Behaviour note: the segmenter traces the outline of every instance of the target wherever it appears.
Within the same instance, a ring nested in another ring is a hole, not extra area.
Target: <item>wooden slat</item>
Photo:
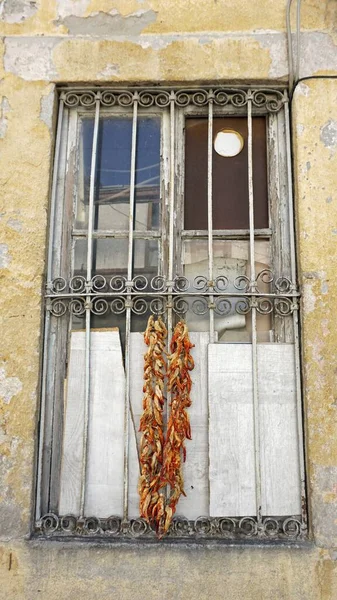
[[[261,469],[262,491],[262,511],[264,515],[282,515],[300,514],[301,510],[300,501],[300,482],[298,454],[298,442],[296,418],[296,409],[294,347],[290,344],[258,345],[259,375],[259,382],[261,438]]]
[[[209,346],[210,439],[210,492],[212,516],[229,516],[254,515],[256,510],[255,501],[254,448],[253,438],[251,346],[241,344],[229,345],[215,344]],[[300,497],[298,451],[298,445],[296,429],[296,408],[294,362],[294,347],[290,344],[258,344],[258,376],[261,454],[262,498],[262,514],[279,516],[300,513]]]
[[[143,386],[144,362],[144,355],[147,350],[147,347],[144,341],[143,334],[138,332],[131,332],[130,343],[130,402],[132,409],[132,414],[129,423],[129,480],[128,513],[130,518],[139,517],[139,506],[138,483],[140,473],[137,450],[137,444],[139,449],[141,435],[139,431],[139,425],[142,412]]]
[[[208,379],[210,416],[209,429],[210,461],[210,516],[231,516],[254,515],[256,511],[255,493],[253,417],[252,393],[251,346],[247,344],[210,344],[208,356]]]
[[[123,431],[125,378],[119,334],[118,330],[91,331],[91,387],[89,413],[89,436],[85,512],[87,516],[92,515],[106,517],[112,514],[122,514],[123,475]],[[70,353],[65,412],[65,422],[61,476],[60,514],[68,513],[79,514],[80,506],[81,468],[84,425],[83,418],[85,346],[85,333],[81,331],[71,333]]]
[[[91,333],[92,338],[91,361],[91,387],[89,417],[89,431],[86,508],[86,515],[94,514],[104,518],[110,515],[121,515],[123,510],[123,487],[124,423],[125,377],[119,331],[95,331]]]
[[[60,514],[70,514],[79,515],[80,507],[81,470],[83,447],[84,423],[84,374],[85,354],[84,350],[85,338],[85,332],[71,332],[69,363],[68,368],[68,376],[65,387],[64,426],[63,446],[60,483],[60,493],[59,510]]]
[[[191,426],[192,440],[186,440],[186,461],[183,466],[184,486],[186,497],[181,496],[177,508],[177,515],[181,515],[191,519],[209,515],[209,483],[208,472],[209,468],[208,447],[208,409],[207,386],[207,373],[209,333],[205,332],[201,333],[191,332],[190,336],[191,342],[196,345],[191,352],[195,362],[195,369],[191,372],[192,384],[191,398],[192,404],[188,410]]]

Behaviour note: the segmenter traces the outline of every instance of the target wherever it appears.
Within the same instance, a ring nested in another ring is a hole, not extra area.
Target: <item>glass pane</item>
[[[87,270],[87,239],[79,239],[74,241],[74,247],[73,270],[73,275],[80,275],[86,278]]]
[[[93,241],[93,271],[95,274],[99,273],[103,274],[107,273],[111,276],[115,274],[122,275],[126,277],[127,273],[128,255],[128,239],[116,239],[106,238]],[[157,274],[158,268],[158,240],[146,240],[138,239],[134,241],[134,263],[133,268],[134,274]]]
[[[213,121],[213,229],[249,229],[248,181],[248,143],[247,119],[243,117],[228,117],[220,118],[216,117]],[[185,125],[185,185],[184,230],[208,230],[207,211],[208,129],[208,119],[202,118],[187,118]],[[253,173],[255,229],[268,228],[267,158],[266,153],[266,126],[264,117],[253,117]],[[236,132],[243,140],[242,150],[234,156],[222,156],[214,149],[214,142],[219,134],[225,130]]]
[[[102,239],[94,240],[93,245],[93,273],[112,276],[113,274],[125,276],[127,275],[128,251],[128,239],[122,239],[106,238]]]
[[[111,117],[102,117],[100,121],[98,137],[95,191],[94,229],[107,230],[128,230],[129,224],[130,177],[132,132],[132,118]],[[137,128],[135,194],[135,221],[134,228],[139,230],[158,229],[160,216],[159,212],[160,196],[160,118],[139,118]],[[93,117],[81,120],[77,210],[76,221],[76,228],[88,228],[88,211],[92,146],[94,123]]]
[[[250,277],[249,254],[249,241],[234,241],[214,240],[213,245],[214,260],[213,265],[213,273],[214,279],[223,277],[229,279],[225,292],[236,292],[235,284],[239,284],[238,277]],[[251,342],[251,315],[241,315],[237,310],[240,297],[229,298],[231,306],[229,311],[223,310],[227,314],[221,315],[215,310],[215,327],[218,337],[218,341],[225,342]],[[208,241],[195,239],[184,242],[183,251],[183,263],[184,275],[190,280],[190,289],[196,293],[195,285],[197,276],[202,276],[208,279]],[[204,315],[195,314],[199,308],[197,304],[193,305],[194,300],[190,297],[189,302],[190,308],[185,318],[191,331],[209,331],[209,310],[205,311]],[[270,243],[266,241],[255,241],[255,252],[256,260],[255,264],[256,274],[270,267]],[[257,321],[258,341],[273,341],[271,315],[257,315]],[[270,285],[259,280],[259,293],[265,293],[269,292]],[[219,291],[224,284],[224,280],[218,279]],[[219,312],[226,307],[219,304]],[[202,303],[206,306],[205,299]]]
[[[137,132],[136,161],[135,219],[134,228],[138,230],[145,230],[158,229],[160,221],[160,118],[139,118]]]
[[[95,208],[94,229],[113,230],[128,230],[129,214],[130,174],[131,155],[132,123],[131,118],[101,118],[100,123],[98,143],[95,200]]]

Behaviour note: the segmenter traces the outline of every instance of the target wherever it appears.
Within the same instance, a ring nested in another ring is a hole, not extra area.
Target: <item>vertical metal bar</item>
[[[208,270],[209,286],[213,288],[213,218],[212,185],[213,163],[213,99],[210,97],[208,105],[208,178],[207,187],[208,217]],[[210,343],[214,343],[214,298],[211,294],[209,298],[209,315],[210,337]]]
[[[84,409],[84,424],[83,447],[82,464],[81,487],[80,510],[80,517],[84,516],[85,506],[86,477],[88,453],[88,438],[89,416],[90,392],[90,338],[91,316],[91,299],[89,294],[86,298],[85,349],[85,386]],[[97,92],[96,102],[91,164],[88,215],[87,259],[87,273],[86,290],[88,294],[91,288],[92,269],[93,222],[94,212],[94,200],[96,172],[97,145],[99,125],[100,103],[100,94]]]
[[[61,97],[59,106],[57,130],[55,148],[55,154],[53,171],[53,175],[51,195],[51,214],[49,228],[49,246],[47,264],[47,284],[51,283],[52,275],[53,253],[54,229],[56,206],[56,195],[59,163],[61,139],[62,128],[64,108],[64,102]]]
[[[167,308],[167,328],[168,332],[167,339],[167,347],[169,354],[170,352],[173,330],[173,297],[172,293],[174,285],[173,283],[174,263],[174,218],[175,196],[175,94],[172,90],[171,94],[170,107],[170,158],[169,162],[170,168],[169,175],[169,210],[168,261],[168,285]],[[171,392],[167,391],[166,413],[164,417],[167,421],[169,417],[169,412],[168,407],[171,402]],[[168,496],[169,490],[168,485],[165,490],[166,497]]]
[[[39,445],[38,456],[37,485],[36,516],[37,520],[41,516],[42,490],[41,488],[44,447],[46,408],[47,365],[48,361],[48,353],[47,349],[49,336],[50,322],[50,312],[46,312],[44,331],[43,354],[42,376],[41,395],[40,420]],[[47,292],[50,288],[52,279],[54,229],[56,206],[56,197],[59,162],[63,120],[64,102],[61,96],[59,104],[57,128],[54,159],[51,198],[48,248],[47,263],[46,284]]]
[[[132,296],[128,294],[127,297],[126,320],[125,357],[125,379],[126,383],[125,388],[124,423],[124,479],[123,502],[123,517],[126,521],[128,517],[128,491],[129,487],[128,476],[129,433],[130,399],[130,342],[131,320],[131,308]],[[128,290],[132,291],[129,287],[133,274],[133,266],[134,244],[133,236],[135,203],[135,184],[136,162],[137,121],[138,101],[138,94],[134,93],[132,131],[131,155],[130,178],[129,222],[128,254],[127,281]]]
[[[175,100],[174,93],[173,91],[170,103],[170,184],[169,207],[169,236],[168,269],[168,291],[172,293],[173,283],[174,261],[174,214],[175,192]],[[168,349],[170,347],[172,336],[173,315],[173,311],[172,307],[173,303],[173,298],[172,294],[169,294],[168,299],[168,312],[167,316],[168,330]]]
[[[298,310],[293,310],[293,317],[294,339],[295,365],[296,389],[297,428],[299,449],[299,462],[301,485],[301,504],[303,521],[306,521],[306,503],[304,449],[302,413],[301,371],[300,356]],[[291,147],[290,130],[290,125],[289,106],[287,101],[285,104],[285,121],[286,143],[287,165],[288,193],[289,224],[290,240],[291,281],[294,287],[296,287],[297,273],[296,265],[295,242],[294,215],[294,208],[292,182]],[[297,298],[293,298],[293,302],[297,302]]]
[[[168,277],[171,282],[173,278],[174,258],[174,207],[175,185],[175,110],[175,103],[174,92],[172,92],[173,97],[171,97],[170,106],[170,191],[169,214],[169,254]]]
[[[252,366],[253,376],[252,380],[253,386],[253,410],[254,432],[255,471],[256,487],[256,510],[258,523],[261,521],[261,474],[260,451],[259,405],[258,384],[258,363],[257,352],[256,307],[252,305]],[[252,101],[248,98],[248,111],[247,115],[248,129],[248,180],[249,202],[249,234],[250,256],[251,284],[252,292],[256,291],[255,256],[254,207],[253,176],[253,154],[252,145],[253,141],[252,120]]]

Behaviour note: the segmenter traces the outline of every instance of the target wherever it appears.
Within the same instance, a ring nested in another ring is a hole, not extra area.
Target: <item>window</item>
[[[155,533],[139,516],[137,488],[139,470],[137,453],[142,402],[144,341],[142,333],[151,314],[163,316],[170,335],[177,320],[184,319],[189,327],[195,364],[190,415],[193,439],[188,442],[184,473],[186,497],[181,499],[167,538],[210,539],[298,539],[306,533],[298,328],[299,293],[296,282],[287,96],[285,90],[208,88],[61,89],[52,192],[47,282],[36,531],[43,534],[97,536],[113,539],[153,539]]]

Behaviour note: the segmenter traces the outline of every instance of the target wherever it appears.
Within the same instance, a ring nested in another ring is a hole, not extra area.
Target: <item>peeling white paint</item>
[[[324,295],[328,293],[329,287],[327,282],[326,281],[322,281],[321,286],[321,293]]]
[[[9,253],[8,245],[6,244],[0,243],[0,268],[8,268],[9,265],[12,259],[12,258]]]
[[[2,0],[0,3],[0,18],[7,23],[11,24],[20,23],[33,16],[37,11],[37,1],[31,0]]]
[[[71,15],[80,17],[84,15],[90,3],[90,0],[57,0],[56,4],[57,12],[57,16],[61,19]]]
[[[299,124],[299,122],[296,126],[296,130],[298,135],[301,136],[303,133],[305,128],[303,124]]]
[[[332,37],[329,33],[317,32],[301,32],[301,38],[300,61],[300,69],[299,73],[300,77],[305,77],[310,76],[320,71],[330,71],[337,70],[337,47],[334,42]],[[294,44],[294,51],[296,51],[296,44]]]
[[[47,95],[41,97],[40,108],[40,118],[47,126],[50,131],[52,128],[53,117],[54,103],[54,91],[52,88]]]
[[[49,81],[58,76],[52,58],[52,53],[55,47],[61,40],[58,38],[35,38],[21,37],[18,39],[14,37],[5,38],[5,47],[4,64],[5,70],[25,80],[30,81],[45,80]]]
[[[326,148],[330,149],[333,156],[336,152],[337,148],[337,121],[330,119],[325,125],[321,127],[320,132],[320,139]]]
[[[309,314],[315,310],[316,302],[316,297],[312,289],[312,285],[305,284],[303,287],[303,298],[304,314],[308,315]]]
[[[7,115],[10,110],[10,105],[8,99],[4,96],[3,96],[1,101],[0,108],[0,139],[4,138],[7,132],[8,120]]]
[[[322,329],[322,333],[324,337],[328,336],[330,333],[329,324],[329,320],[327,319],[323,319],[321,323]]]
[[[120,69],[118,64],[110,63],[106,65],[106,67],[101,70],[97,75],[97,77],[114,77],[119,75]]]
[[[124,16],[117,12],[109,13],[102,12],[94,13],[86,17],[70,15],[58,20],[57,23],[61,23],[65,25],[71,35],[90,35],[90,37],[109,37],[113,36],[118,37],[127,35],[134,36],[141,34],[142,30],[152,23],[156,21],[157,13],[151,10],[142,10],[129,14],[131,15]]]
[[[256,35],[255,38],[260,44],[262,48],[269,50],[271,62],[269,70],[269,78],[280,78],[288,76],[288,66],[287,49],[285,36],[281,35],[269,34],[265,34]]]
[[[300,82],[296,87],[294,94],[295,92],[295,94],[307,97],[310,95],[310,87],[306,84],[302,82]]]
[[[14,230],[18,232],[21,232],[22,230],[22,222],[17,219],[10,218],[7,222],[7,226]]]
[[[6,370],[4,367],[0,367],[0,396],[3,400],[5,404],[9,404],[13,397],[22,391],[22,383],[18,377],[6,377]]]

